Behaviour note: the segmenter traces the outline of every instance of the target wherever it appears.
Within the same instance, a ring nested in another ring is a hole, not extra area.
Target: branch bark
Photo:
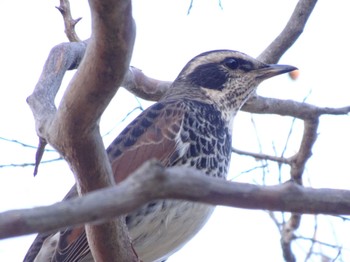
[[[64,20],[65,30],[66,35],[68,38],[70,42],[79,42],[81,41],[75,31],[75,26],[81,19],[82,18],[73,19],[71,13],[70,8],[70,4],[68,0],[60,0],[60,6],[56,7],[59,10],[62,15]]]
[[[63,59],[64,53],[60,52],[58,62],[49,59],[44,69],[60,65],[64,60],[63,68],[67,69],[75,67],[78,61],[81,61],[77,73],[70,83],[57,110],[54,104],[54,98],[60,85],[65,70],[58,70],[49,71],[47,75],[42,75],[44,82],[39,81],[33,93],[27,100],[32,109],[36,122],[38,136],[52,145],[68,162],[76,177],[79,193],[84,194],[97,189],[114,185],[114,178],[109,162],[99,131],[98,122],[103,112],[116,92],[122,81],[129,65],[133,47],[135,35],[134,23],[131,11],[131,1],[126,1],[104,0],[105,1],[89,0],[92,18],[92,35],[83,58],[81,57],[83,52],[79,52],[80,56],[68,55],[68,59]],[[121,217],[98,225],[86,225],[87,236],[92,254],[96,261],[115,261],[117,257],[122,261],[138,261],[131,246],[124,221]],[[74,46],[85,47],[86,42],[69,44]],[[57,78],[57,71],[61,73]],[[50,79],[56,79],[50,83]]]
[[[302,33],[307,22],[318,0],[300,0],[296,6],[294,11],[291,16],[288,22],[283,30],[277,38],[258,56],[258,60],[267,63],[277,63],[283,54],[292,46]]]
[[[244,208],[315,214],[341,214],[346,215],[350,214],[350,191],[345,190],[305,188],[291,181],[275,186],[262,186],[225,181],[205,176],[196,170],[183,167],[163,168],[157,162],[151,161],[141,166],[136,172],[121,183],[114,186],[89,193],[82,197],[48,206],[29,209],[8,211],[0,214],[0,238],[15,236],[37,232],[47,232],[60,229],[70,225],[77,225],[90,222],[104,222],[131,211],[152,200],[168,198],[202,202],[214,205],[221,205]]]

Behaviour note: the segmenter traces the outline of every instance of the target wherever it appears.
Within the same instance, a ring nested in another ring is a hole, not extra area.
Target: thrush
[[[295,67],[286,65],[265,64],[243,53],[229,50],[217,50],[203,53],[190,60],[180,73],[162,99],[144,111],[130,124],[126,127],[107,149],[108,154],[115,177],[116,182],[122,181],[148,159],[157,158],[165,167],[176,166],[184,166],[198,169],[205,175],[222,179],[226,178],[230,161],[232,125],[235,116],[238,111],[263,80],[277,75],[295,70]],[[126,216],[126,221],[134,248],[140,259],[145,262],[156,261],[164,261],[189,241],[203,226],[211,215],[214,209],[211,205],[175,200],[156,200],[145,205]],[[79,227],[70,227],[57,233],[39,234],[28,251],[24,261],[93,261],[83,226]],[[74,186],[65,199],[78,196]]]

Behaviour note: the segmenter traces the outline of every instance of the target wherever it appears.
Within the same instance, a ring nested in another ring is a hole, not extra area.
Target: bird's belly
[[[173,200],[159,200],[151,203],[132,213],[127,219],[130,235],[133,241],[134,247],[140,259],[145,262],[162,261],[178,250],[192,238],[204,225],[214,210],[214,206],[203,204]]]

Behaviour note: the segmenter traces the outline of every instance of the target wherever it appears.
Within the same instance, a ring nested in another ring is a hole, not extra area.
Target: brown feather
[[[137,118],[125,131],[120,134],[121,139],[119,138],[115,140],[107,150],[107,151],[110,156],[113,173],[114,173],[116,182],[119,182],[123,180],[132,173],[146,161],[152,159],[156,159],[161,162],[164,166],[170,166],[175,159],[179,155],[176,141],[176,137],[178,134],[181,126],[184,113],[184,108],[179,107],[175,108],[172,104],[163,104],[152,107]],[[148,121],[152,121],[152,125],[148,127],[147,126]],[[113,153],[117,153],[117,157],[113,157]]]

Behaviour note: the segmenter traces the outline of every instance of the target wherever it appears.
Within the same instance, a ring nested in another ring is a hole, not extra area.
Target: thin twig
[[[11,143],[17,144],[22,146],[25,147],[33,149],[36,149],[36,151],[38,147],[36,146],[30,145],[22,142],[18,140],[5,138],[4,137],[0,137],[0,141],[1,140]],[[53,149],[45,149],[46,152],[57,152]]]
[[[189,15],[192,9],[194,0],[190,0],[190,3],[188,8],[187,15]]]
[[[305,262],[310,259],[310,258],[312,255],[314,251],[314,248],[316,241],[312,241],[312,243],[310,247],[309,246],[309,251],[307,253],[305,257]],[[314,227],[312,239],[316,239],[318,227],[317,216],[314,216]],[[298,239],[302,239],[302,237],[298,237]]]
[[[75,31],[75,26],[82,18],[73,19],[71,13],[69,0],[60,0],[60,6],[56,7],[60,12],[61,13],[64,20],[65,32],[66,35],[70,42],[79,42],[81,41],[76,32]]]
[[[0,168],[17,167],[23,167],[34,166],[37,164],[35,163],[21,163],[19,164],[4,164],[0,165]],[[57,158],[46,160],[41,161],[42,164],[45,164],[54,162],[59,161],[64,159],[61,157],[59,157]]]
[[[232,147],[231,149],[233,153],[237,153],[236,154],[249,156],[260,160],[267,160],[277,162],[279,163],[290,164],[290,160],[287,158],[274,156],[261,153],[247,152],[249,151],[240,150]]]
[[[342,248],[343,250],[344,248],[338,245],[334,244],[330,244],[326,242],[321,241],[314,238],[310,238],[301,236],[297,236],[296,238],[302,240],[307,240],[312,242],[313,243],[319,244],[325,246],[336,249]]]
[[[136,107],[129,111],[123,118],[119,123],[118,121],[118,124],[112,128],[107,132],[103,135],[101,136],[103,137],[107,136],[113,132],[117,126],[124,122],[131,114],[138,110],[144,111],[143,110],[143,109],[140,104],[139,106]]]

